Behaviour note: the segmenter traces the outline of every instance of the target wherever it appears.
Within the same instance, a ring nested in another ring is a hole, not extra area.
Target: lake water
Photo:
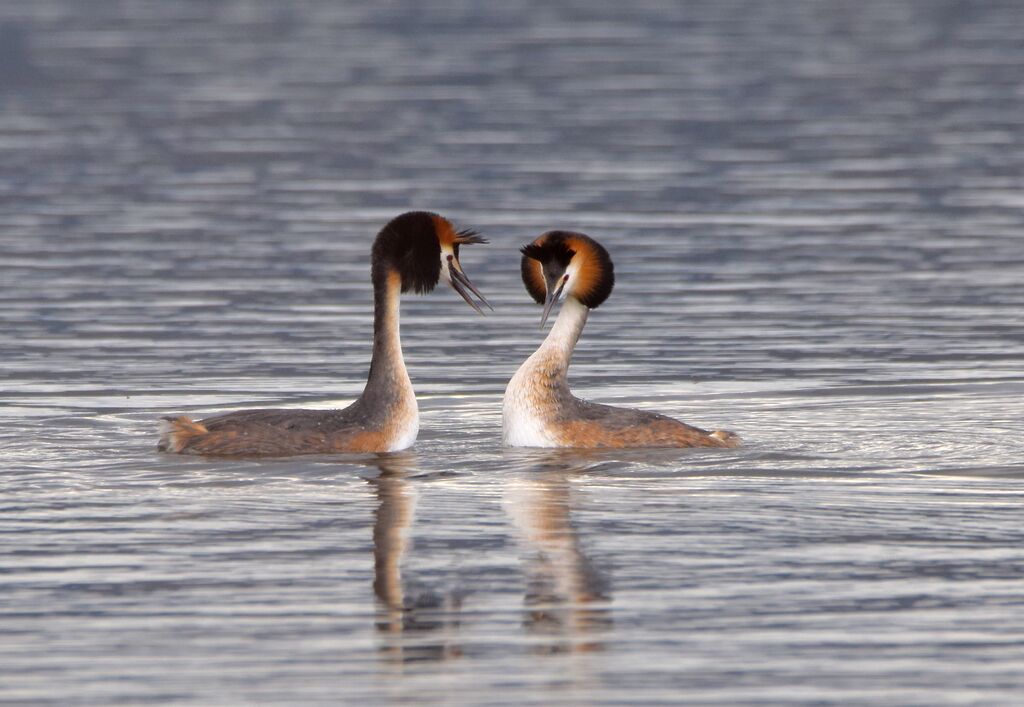
[[[0,19],[0,702],[19,704],[825,704],[1012,704],[1024,694],[1024,13],[1019,2],[501,2],[389,3],[4,0]],[[492,243],[465,249],[462,263],[497,311],[481,319],[447,289],[403,302],[403,343],[422,412],[415,449],[395,456],[238,461],[157,455],[155,419],[170,413],[206,414],[256,406],[342,406],[361,392],[371,345],[368,245],[384,221],[409,208],[433,209],[486,234]],[[518,281],[518,247],[548,228],[582,229],[610,248],[619,279],[613,296],[589,319],[570,374],[576,392],[589,399],[662,411],[694,424],[741,433],[743,449],[591,453],[501,449],[500,398],[509,377],[540,341],[539,312]]]

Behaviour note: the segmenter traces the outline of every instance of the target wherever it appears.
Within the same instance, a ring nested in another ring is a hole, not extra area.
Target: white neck
[[[397,273],[390,273],[380,281],[375,281],[374,344],[369,376],[361,400],[373,413],[374,421],[392,430],[394,435],[389,451],[396,451],[408,447],[415,441],[418,431],[418,410],[414,391],[404,361],[400,338],[399,307],[401,283]]]
[[[554,325],[542,344],[523,364],[509,382],[503,401],[503,443],[508,446],[551,447],[558,446],[557,440],[553,437],[549,425],[551,417],[557,414],[560,404],[570,395],[567,374],[573,351],[586,322],[589,309],[574,297],[569,297],[563,304]]]
[[[574,297],[569,297],[563,302],[558,316],[545,340],[531,358],[545,359],[551,364],[557,365],[559,376],[563,381],[566,377],[572,354],[587,320],[589,309]]]
[[[411,386],[404,361],[400,337],[400,279],[396,276],[389,276],[382,285],[378,285],[375,289],[374,332],[374,344],[368,384],[377,383],[385,387],[400,387]]]

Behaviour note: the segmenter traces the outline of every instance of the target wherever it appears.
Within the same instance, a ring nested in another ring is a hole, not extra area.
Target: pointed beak
[[[552,291],[549,285],[548,292],[544,306],[540,327],[542,330],[546,322],[554,305],[560,299],[565,283],[565,279],[559,277],[559,283],[556,289]]]
[[[481,303],[493,311],[493,307],[472,283],[462,270],[461,265],[453,256],[449,255],[447,260],[448,264],[449,282],[452,287],[474,310],[483,315],[484,313],[480,306],[471,298],[469,292],[476,296]]]

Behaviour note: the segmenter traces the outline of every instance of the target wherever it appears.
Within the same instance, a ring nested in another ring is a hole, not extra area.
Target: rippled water
[[[542,3],[332,3],[5,0],[0,7],[0,484],[0,701],[19,703],[372,703],[603,704],[618,703],[1011,704],[1024,691],[1024,428],[1024,148],[1024,13],[1017,2]],[[482,320],[447,290],[403,302],[403,345],[421,407],[421,437],[413,451],[395,456],[261,461],[204,460],[155,454],[155,418],[253,406],[341,406],[361,392],[371,344],[368,244],[386,219],[409,208],[432,208],[488,235],[492,244],[467,249],[462,261],[498,311]],[[739,431],[744,449],[590,454],[500,449],[500,395],[510,375],[543,337],[518,276],[517,246],[553,227],[581,229],[609,246],[620,280],[610,300],[592,315],[574,360],[573,385],[585,398],[664,411],[691,423]]]

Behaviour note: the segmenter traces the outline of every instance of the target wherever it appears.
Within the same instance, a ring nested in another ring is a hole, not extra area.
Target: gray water
[[[23,704],[445,703],[450,704],[1011,704],[1024,695],[1024,287],[1024,7],[1016,2],[845,2],[415,3],[4,0],[0,19],[0,702]],[[360,393],[369,360],[371,319],[367,256],[374,233],[391,217],[410,208],[434,209],[491,238],[463,252],[463,265],[498,310],[483,320],[447,289],[403,302],[403,344],[421,408],[421,437],[411,452],[389,456],[233,461],[156,454],[155,419],[174,412],[201,415],[256,406],[341,407]],[[743,449],[593,453],[501,449],[500,396],[510,375],[540,341],[539,314],[518,281],[518,246],[551,227],[583,230],[610,248],[619,278],[614,294],[589,320],[570,375],[578,395],[653,410],[744,436]]]

